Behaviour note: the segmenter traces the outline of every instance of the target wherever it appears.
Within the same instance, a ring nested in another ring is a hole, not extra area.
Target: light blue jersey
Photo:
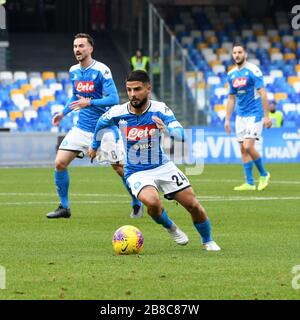
[[[168,131],[177,139],[183,139],[183,128],[176,119],[172,111],[164,103],[156,101],[150,100],[148,108],[143,113],[138,115],[130,111],[129,107],[129,103],[118,105],[113,107],[99,119],[95,131],[92,147],[96,151],[100,145],[101,135],[99,138],[98,131],[112,125],[117,125],[121,132],[125,148],[126,156],[124,169],[124,173],[126,180],[132,173],[156,168],[170,161],[168,157],[164,152],[161,146],[161,136],[152,117],[157,116],[163,121]]]
[[[73,110],[69,108],[69,104],[74,101],[78,100],[77,95],[87,98],[91,98],[91,105],[88,107],[80,109],[79,114],[78,121],[76,125],[79,128],[85,131],[94,132],[95,127],[99,117],[107,111],[111,106],[119,103],[119,99],[116,87],[110,70],[106,65],[95,60],[93,60],[92,64],[86,68],[81,68],[79,64],[72,66],[69,71],[71,80],[73,87],[73,96],[69,99],[63,111],[64,116]]]
[[[261,120],[263,116],[263,108],[261,98],[257,90],[264,87],[263,79],[263,75],[260,69],[255,65],[251,63],[247,62],[245,66],[240,70],[236,67],[231,70],[228,74],[229,90],[229,94],[236,96],[236,114],[240,116],[245,117],[255,116],[257,120]]]

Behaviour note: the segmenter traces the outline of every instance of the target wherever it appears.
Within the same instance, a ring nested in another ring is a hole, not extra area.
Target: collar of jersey
[[[144,114],[148,111],[151,106],[151,102],[149,99],[149,104],[147,108],[144,110],[142,114]],[[127,104],[127,109],[130,114],[137,115],[137,116],[141,114],[138,114],[131,112],[129,107],[130,103]]]
[[[80,67],[81,72],[82,71],[85,71],[89,69],[93,66],[94,66],[94,65],[96,62],[97,61],[93,59],[92,63],[88,66],[85,68]]]
[[[247,61],[246,63],[242,69],[238,69],[237,67],[237,71],[240,72],[244,70],[246,67],[247,69],[248,63]]]

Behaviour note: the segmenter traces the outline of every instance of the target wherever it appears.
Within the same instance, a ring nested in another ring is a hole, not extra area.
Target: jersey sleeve
[[[73,111],[69,106],[71,103],[77,100],[77,97],[73,94],[69,99],[66,104],[62,112],[65,117],[68,113],[69,113]]]
[[[75,87],[73,81],[72,82],[72,95],[68,100],[66,103],[64,108],[62,112],[65,117],[68,113],[69,113],[73,111],[74,110],[70,109],[69,105],[73,102],[77,100],[75,89]],[[69,71],[69,78],[71,79],[73,78],[72,67],[71,67]]]
[[[256,89],[260,89],[260,88],[264,87],[263,76],[261,70],[257,67],[252,70],[250,74],[252,79],[254,83],[254,85]]]
[[[99,99],[95,99],[91,100],[91,106],[100,107],[117,105],[119,102],[119,98],[116,86],[115,85],[110,69],[107,67],[100,73],[99,77],[99,81],[101,81],[104,95],[103,98]]]
[[[173,112],[168,106],[164,104],[162,108],[162,109],[157,116],[162,119],[162,120],[166,126],[171,128],[172,127],[182,127],[180,123],[179,123],[175,117],[174,113]]]
[[[174,137],[176,140],[180,140],[180,141],[184,140],[184,130],[182,126],[177,120],[174,114],[170,108],[165,105],[164,106],[164,111],[160,112],[158,116],[159,117],[160,117],[166,126],[166,128],[170,135]]]

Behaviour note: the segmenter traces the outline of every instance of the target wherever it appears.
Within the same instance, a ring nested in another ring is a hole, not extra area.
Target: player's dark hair
[[[234,43],[232,49],[235,47],[242,47],[244,51],[248,52],[247,51],[247,48],[246,47],[243,43],[237,42],[238,43]]]
[[[94,46],[94,41],[92,37],[88,34],[84,33],[79,33],[75,35],[74,38],[75,39],[82,38],[86,38],[89,43],[93,48]]]
[[[138,81],[144,83],[150,83],[150,79],[148,73],[142,70],[134,70],[136,71],[132,71],[126,80],[127,81]]]

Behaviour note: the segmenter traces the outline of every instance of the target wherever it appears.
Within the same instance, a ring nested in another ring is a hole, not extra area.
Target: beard
[[[75,55],[76,60],[80,62],[85,60],[86,58],[86,56],[82,54],[78,55]]]
[[[239,66],[240,66],[245,62],[245,58],[241,59],[239,62],[235,61],[235,63]]]
[[[147,101],[147,97],[143,99],[142,99],[139,103],[133,104],[132,98],[130,101],[131,106],[136,109],[141,109],[143,106]]]

